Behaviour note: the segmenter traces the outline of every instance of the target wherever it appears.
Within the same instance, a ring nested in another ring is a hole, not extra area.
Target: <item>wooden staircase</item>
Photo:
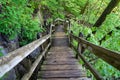
[[[86,78],[86,73],[84,69],[83,71],[82,65],[80,65],[78,60],[76,59],[73,51],[69,46],[68,41],[69,43],[68,38],[63,30],[63,26],[57,26],[55,31],[56,31],[53,36],[52,45],[51,49],[50,49],[44,62],[41,68],[41,71],[39,71],[38,76],[38,80],[88,80],[87,76]]]
[[[51,24],[50,29],[50,33],[46,35],[41,38],[34,41],[22,47],[15,50],[0,58],[0,77],[2,77],[8,72],[18,65],[21,62],[35,50],[39,47],[42,47],[43,49],[43,50],[37,58],[32,64],[28,72],[23,74],[25,75],[19,80],[37,80],[35,79],[42,80],[92,80],[88,78],[87,79],[86,72],[79,63],[79,57],[83,62],[84,64],[94,76],[96,79],[97,80],[104,80],[103,77],[86,59],[83,54],[82,54],[84,50],[89,50],[91,53],[92,54],[106,62],[118,70],[120,70],[120,53],[118,52],[112,51],[110,50],[94,44],[86,40],[80,36],[79,37],[74,35],[71,31],[70,28],[70,22],[68,19],[68,27],[69,39],[63,30],[63,26],[56,26],[55,32],[53,36],[52,34],[53,32],[53,31],[52,27],[55,25]],[[73,44],[73,40],[77,42],[78,44],[78,46],[76,48]],[[74,56],[73,48],[76,53],[75,55]],[[38,72],[38,67],[40,66],[40,70]],[[76,54],[76,56],[78,59],[75,58],[75,56]],[[68,43],[69,41],[70,39],[70,43]],[[70,47],[68,46],[71,45]],[[51,38],[51,34],[52,36]],[[52,40],[50,39],[52,38]],[[50,51],[49,49],[50,47]],[[47,52],[47,56],[46,54]],[[46,59],[45,57],[46,55]],[[42,63],[43,61],[43,65]],[[117,80],[116,78],[115,80]],[[81,32],[80,33],[81,35]],[[37,74],[38,73],[38,76]]]

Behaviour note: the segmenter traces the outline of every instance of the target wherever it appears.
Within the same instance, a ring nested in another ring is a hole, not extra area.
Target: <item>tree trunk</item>
[[[84,14],[85,11],[89,3],[89,0],[87,0],[86,4],[85,5],[81,10],[80,14]]]
[[[2,12],[2,4],[0,4],[0,15]]]
[[[100,27],[105,20],[107,15],[111,13],[113,9],[117,6],[120,1],[120,0],[111,0],[111,1],[106,8],[102,14],[99,18],[94,25],[96,27]]]

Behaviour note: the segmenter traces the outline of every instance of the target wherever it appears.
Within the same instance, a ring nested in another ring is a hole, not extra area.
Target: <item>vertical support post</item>
[[[71,40],[71,35],[70,37],[71,33],[71,28],[70,30],[71,26],[70,20],[68,20],[68,32],[69,44],[70,46]]]
[[[78,41],[77,49],[80,54],[82,54],[83,50],[82,49],[82,44],[79,42]],[[83,37],[83,35],[80,31],[79,36],[79,37]],[[77,52],[76,57],[78,60],[78,54]]]
[[[41,37],[43,36],[42,33],[37,33],[37,39],[43,38]],[[43,45],[41,45],[40,47],[40,51],[41,53],[44,49]]]
[[[52,29],[54,25],[52,23],[50,26],[50,43],[52,43]]]
[[[41,49],[40,52],[41,54],[45,49],[45,47],[44,43],[40,46],[38,47]],[[38,33],[37,36],[38,39],[43,37],[45,34],[41,33]],[[42,61],[41,60],[40,64],[43,63],[44,59],[45,61],[45,56],[43,56]]]
[[[71,34],[73,34],[73,31],[70,31],[69,36],[69,46],[72,47],[71,45],[73,41]]]

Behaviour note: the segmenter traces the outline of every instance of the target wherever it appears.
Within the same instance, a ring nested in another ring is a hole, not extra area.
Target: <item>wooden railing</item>
[[[77,52],[76,56],[81,58],[84,63],[87,67],[93,74],[97,80],[102,80],[103,78],[102,77],[97,71],[84,57],[82,53],[84,51],[81,49],[85,48],[83,49],[88,49],[90,51],[95,55],[111,65],[117,69],[120,70],[120,53],[115,52],[99,46],[94,44],[87,41],[81,37],[77,37],[75,36],[71,33],[70,32],[71,47],[74,47],[72,48]],[[74,46],[73,46],[72,41],[73,39],[77,41],[78,43],[78,47],[77,48]]]
[[[93,68],[93,67],[84,57],[82,53],[83,51],[82,52],[83,47],[85,49],[91,50],[90,51],[93,53],[98,57],[102,59],[117,69],[120,70],[120,53],[115,52],[99,46],[89,42],[85,40],[81,37],[77,37],[72,34],[70,30],[71,25],[69,20],[66,20],[56,19],[55,22],[57,21],[61,21],[68,24],[68,28],[69,32],[68,30],[69,36],[68,34],[69,40],[69,42],[71,46],[77,53],[76,56],[79,57],[80,57],[87,67],[93,74],[97,80],[101,80],[103,79],[101,75],[99,74],[97,70]],[[12,52],[8,53],[9,54],[0,58],[0,77],[1,77],[11,70],[12,69],[18,64],[25,58],[29,55],[36,49],[49,39],[50,39],[50,41],[46,48],[44,50],[38,57],[34,63],[33,63],[31,68],[30,68],[29,72],[24,75],[21,79],[22,80],[29,80],[29,79],[39,63],[45,55],[45,54],[50,46],[51,44],[52,27],[55,25],[51,25],[50,29],[50,33],[47,35],[31,43],[16,50]],[[72,41],[72,40],[76,40],[78,43],[78,47],[73,46]]]
[[[39,56],[34,63],[33,63],[31,68],[28,73],[25,74],[21,80],[29,80],[29,79],[39,63],[45,55],[45,54],[50,46],[51,45],[51,41],[48,39],[51,39],[52,31],[52,29],[53,25],[51,25],[50,29],[50,33],[47,35],[39,39],[34,41],[31,43],[20,48],[15,50],[15,51],[8,53],[9,54],[0,58],[0,77],[4,76],[4,75],[12,69],[18,64],[25,58],[29,55],[36,49],[44,43],[49,40],[50,41],[46,48],[44,50]]]

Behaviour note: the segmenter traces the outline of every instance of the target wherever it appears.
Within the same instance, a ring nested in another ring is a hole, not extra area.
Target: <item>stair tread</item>
[[[78,60],[75,57],[75,55],[73,51],[69,46],[69,40],[67,36],[63,30],[63,26],[58,26],[60,27],[56,27],[56,31],[53,36],[52,41],[52,46],[48,52],[47,57],[46,55],[45,62],[44,60],[42,67],[41,65],[41,69],[38,73],[38,80],[89,80],[86,76],[86,72],[82,67],[82,65],[80,65]]]
[[[47,71],[52,70],[73,70],[82,69],[82,66],[74,65],[70,65],[64,64],[66,65],[54,65],[56,66],[50,65],[42,65],[41,71],[42,70],[49,70]]]
[[[41,71],[37,74],[39,74],[39,77],[44,78],[74,78],[85,77],[86,75],[84,72],[79,69],[75,70],[63,70],[57,71],[59,70],[53,71]]]
[[[85,77],[81,77],[83,78],[54,78],[44,79],[46,78],[40,79],[36,79],[39,80],[90,80],[92,79]]]

